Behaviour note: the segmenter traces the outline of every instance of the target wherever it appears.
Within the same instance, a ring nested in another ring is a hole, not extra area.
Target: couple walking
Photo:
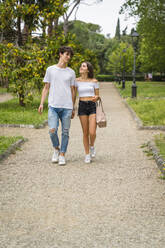
[[[54,148],[54,152],[52,158],[52,162],[57,163],[57,162],[61,165],[66,165],[65,154],[67,150],[69,137],[69,133],[71,118],[74,118],[75,112],[75,104],[77,92],[78,92],[79,98],[78,114],[81,124],[83,132],[83,141],[85,152],[85,163],[90,163],[92,157],[95,157],[95,153],[94,144],[96,136],[96,102],[99,98],[99,86],[97,80],[94,78],[92,65],[88,62],[83,62],[81,65],[79,71],[80,75],[79,79],[75,77],[75,72],[70,68],[66,66],[73,55],[73,51],[71,47],[62,46],[59,50],[59,59],[58,63],[47,68],[43,81],[45,84],[42,93],[40,105],[38,109],[38,113],[42,114],[44,102],[49,91],[48,104],[49,108],[48,113],[48,122],[50,138],[52,142]],[[58,136],[58,132],[59,120],[61,121],[62,132],[61,145],[60,145]]]

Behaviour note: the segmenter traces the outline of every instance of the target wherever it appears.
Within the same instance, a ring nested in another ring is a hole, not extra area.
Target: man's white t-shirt
[[[71,92],[71,86],[75,86],[75,71],[68,67],[64,68],[61,68],[56,65],[54,65],[47,68],[46,73],[44,77],[43,82],[48,83],[50,83],[49,94],[48,101],[48,105],[55,108],[60,108],[73,109],[72,95]]]

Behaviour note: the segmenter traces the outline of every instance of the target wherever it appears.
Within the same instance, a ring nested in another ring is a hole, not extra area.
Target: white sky
[[[91,23],[100,25],[102,29],[101,33],[105,35],[109,33],[110,33],[110,37],[113,38],[114,37],[116,28],[118,16],[120,19],[120,26],[121,32],[126,28],[124,27],[128,26],[127,31],[128,34],[131,30],[131,28],[136,27],[135,21],[133,18],[129,18],[126,22],[126,15],[119,15],[119,12],[120,8],[125,1],[126,0],[103,0],[103,2],[101,3],[90,6],[82,4],[80,6],[76,16],[77,18],[75,19],[80,20],[88,23],[89,22]],[[71,19],[74,19],[74,15],[73,14]]]

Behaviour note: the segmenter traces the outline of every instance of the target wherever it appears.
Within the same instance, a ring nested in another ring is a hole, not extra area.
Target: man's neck
[[[64,62],[59,60],[59,62],[57,64],[58,67],[61,68],[66,68],[67,67],[67,63]]]

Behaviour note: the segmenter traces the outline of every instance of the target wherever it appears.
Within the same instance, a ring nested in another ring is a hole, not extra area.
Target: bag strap
[[[98,105],[101,105],[102,110],[104,113],[102,101],[100,97],[99,96]]]

